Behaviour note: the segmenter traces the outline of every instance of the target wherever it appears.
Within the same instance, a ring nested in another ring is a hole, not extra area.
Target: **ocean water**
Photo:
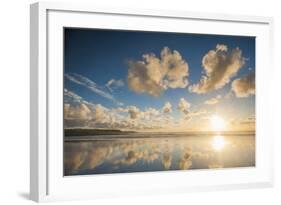
[[[163,133],[139,133],[135,134],[107,136],[66,137],[64,141],[64,176],[77,175],[84,175],[101,174],[118,173],[164,171],[173,170],[207,169],[220,168],[247,167],[251,167],[255,166],[255,135],[247,133],[234,133],[225,135],[217,134],[197,134],[175,133],[161,134]]]

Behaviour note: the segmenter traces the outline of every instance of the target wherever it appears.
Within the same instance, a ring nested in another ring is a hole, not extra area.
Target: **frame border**
[[[159,10],[141,9],[123,8],[97,7],[93,4],[62,3],[48,2],[38,2],[30,5],[30,199],[37,202],[42,201],[49,201],[48,168],[48,96],[48,92],[47,47],[48,36],[47,35],[47,14],[49,10],[72,12],[82,12],[106,14],[115,14],[129,16],[136,16],[159,17],[182,19],[210,20],[215,21],[234,22],[260,24],[267,24],[269,27],[270,39],[269,46],[273,51],[273,17],[268,17],[224,14],[206,13],[196,12]],[[237,184],[232,186],[211,187],[199,188],[191,190],[180,190],[177,192],[194,191],[207,191],[213,188],[217,190],[260,187],[269,187],[273,186],[273,159],[271,165],[271,180],[267,182],[250,184],[247,186]],[[273,56],[272,50],[270,56],[270,62],[272,62]],[[271,68],[273,63],[270,63]],[[273,156],[273,149],[271,155]],[[273,139],[271,143],[273,145]]]

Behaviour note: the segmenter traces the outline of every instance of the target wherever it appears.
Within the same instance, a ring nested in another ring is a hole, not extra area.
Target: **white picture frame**
[[[272,61],[273,39],[273,19],[269,17],[245,16],[177,11],[166,11],[114,8],[98,8],[94,5],[63,3],[40,3],[31,4],[30,21],[30,108],[31,123],[30,132],[30,198],[36,202],[46,201],[121,196],[196,191],[219,190],[243,188],[264,187],[273,186],[273,136],[271,124],[272,116],[264,107],[270,107],[270,77],[273,71]],[[62,100],[63,64],[62,31],[64,26],[76,27],[160,31],[168,31],[199,33],[256,36],[257,41],[256,54],[256,111],[257,115],[256,128],[256,167],[252,168],[219,169],[209,170],[175,171],[165,172],[121,174],[90,176],[64,177],[61,169],[62,165],[62,144],[61,135],[63,135],[62,126]],[[193,25],[191,29],[188,25]]]

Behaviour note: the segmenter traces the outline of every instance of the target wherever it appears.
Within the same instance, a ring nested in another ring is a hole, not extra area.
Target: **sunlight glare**
[[[225,122],[223,118],[217,115],[213,115],[210,119],[210,122],[213,130],[218,131],[220,131],[224,129],[225,127]]]
[[[212,146],[215,151],[220,151],[224,148],[226,143],[224,137],[219,135],[218,136],[214,136],[214,137],[212,141]]]

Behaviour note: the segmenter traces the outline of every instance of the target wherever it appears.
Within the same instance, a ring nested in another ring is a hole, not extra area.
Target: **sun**
[[[218,136],[214,136],[214,137],[212,141],[212,146],[215,151],[220,151],[224,148],[226,143],[224,137],[219,135]]]
[[[213,115],[210,119],[210,123],[213,130],[216,131],[221,131],[225,129],[225,122],[223,118],[217,115]]]

